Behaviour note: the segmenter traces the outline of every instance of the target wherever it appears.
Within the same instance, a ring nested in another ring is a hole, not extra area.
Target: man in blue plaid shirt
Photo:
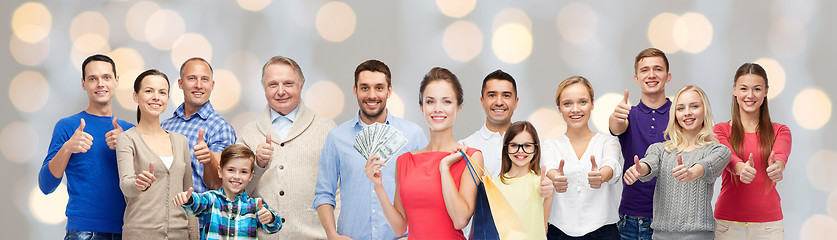
[[[232,126],[217,113],[209,102],[210,96],[214,86],[213,71],[211,66],[204,58],[196,57],[187,60],[181,65],[178,85],[184,92],[184,102],[175,111],[172,117],[162,122],[162,127],[168,131],[173,131],[186,136],[193,151],[191,158],[193,184],[195,192],[202,193],[211,189],[220,189],[220,179],[218,175],[218,170],[220,155],[224,148],[236,142],[236,136]]]

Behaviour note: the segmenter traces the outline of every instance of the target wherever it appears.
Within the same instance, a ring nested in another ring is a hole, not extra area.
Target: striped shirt
[[[204,128],[204,139],[210,151],[218,153],[222,152],[224,148],[236,142],[236,136],[232,126],[215,111],[210,102],[208,102],[195,113],[190,116],[186,117],[185,114],[184,104],[181,104],[175,111],[172,117],[162,122],[161,125],[164,130],[176,132],[187,137],[189,143],[190,151],[197,143],[199,130]],[[192,176],[194,191],[198,193],[202,193],[209,190],[203,180],[203,165],[199,163],[191,150]]]
[[[181,206],[187,213],[196,216],[201,219],[201,239],[257,239],[257,229],[260,228],[269,233],[276,233],[282,228],[281,217],[266,204],[262,202],[262,207],[270,211],[273,215],[274,219],[271,223],[263,224],[258,220],[258,199],[249,197],[245,190],[232,200],[228,199],[222,189],[201,193],[193,193],[190,202]]]

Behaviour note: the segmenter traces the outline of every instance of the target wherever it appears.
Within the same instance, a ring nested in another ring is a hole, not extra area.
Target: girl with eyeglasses
[[[541,173],[540,158],[540,152],[538,147],[539,139],[537,132],[532,124],[527,121],[519,121],[510,125],[504,137],[503,152],[501,159],[501,170],[499,178],[502,184],[496,184],[524,225],[528,233],[527,239],[546,239],[546,220],[549,216],[549,210],[552,202],[553,184]]]
[[[594,94],[592,86],[586,78],[579,76],[573,76],[561,82],[556,92],[556,103],[567,125],[566,135],[542,142],[543,159],[548,170],[547,175],[553,182],[557,194],[553,198],[548,221],[547,239],[619,239],[620,235],[616,224],[619,220],[618,209],[620,202],[622,186],[620,179],[623,159],[618,139],[610,134],[598,133],[591,130],[588,123],[591,115]]]

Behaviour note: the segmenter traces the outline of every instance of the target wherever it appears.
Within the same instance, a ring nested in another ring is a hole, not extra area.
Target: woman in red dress
[[[376,194],[389,224],[396,235],[402,235],[409,229],[409,239],[465,239],[461,229],[465,227],[473,214],[477,187],[469,174],[462,174],[466,171],[466,163],[460,150],[467,154],[472,164],[481,166],[483,161],[482,154],[479,150],[462,146],[454,139],[452,126],[463,102],[463,93],[461,85],[456,76],[447,69],[436,67],[426,74],[420,85],[420,106],[430,131],[430,140],[428,146],[420,150],[403,154],[397,158],[395,200],[391,205],[382,184],[381,172],[378,166],[386,167],[384,163],[377,160],[377,156],[371,156],[366,165],[366,174],[373,183]],[[480,167],[475,166],[478,175],[482,174]]]

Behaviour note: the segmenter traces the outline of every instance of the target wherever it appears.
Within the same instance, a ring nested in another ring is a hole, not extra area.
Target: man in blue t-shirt
[[[123,216],[126,204],[122,193],[118,185],[119,181],[115,155],[116,137],[123,131],[135,125],[115,118],[112,113],[112,101],[118,82],[114,61],[110,57],[98,54],[88,57],[82,64],[82,72],[81,87],[87,94],[90,103],[84,111],[62,119],[56,123],[46,157],[39,173],[39,187],[44,194],[52,193],[58,186],[66,174],[69,199],[66,209],[67,222],[65,239],[121,239]]]

